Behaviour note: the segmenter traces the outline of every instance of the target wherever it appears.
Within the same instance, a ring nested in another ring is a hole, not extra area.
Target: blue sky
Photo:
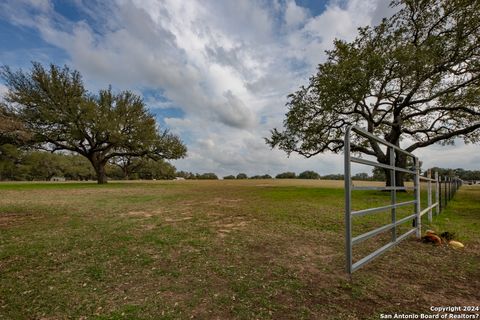
[[[323,174],[342,171],[342,160],[340,155],[324,154],[308,160],[294,154],[289,158],[279,150],[270,150],[263,140],[272,128],[281,127],[285,111],[286,96],[307,82],[308,78],[325,58],[324,51],[330,48],[335,37],[352,41],[359,26],[372,25],[393,13],[386,0],[253,0],[231,1],[123,0],[115,1],[69,0],[5,0],[0,3],[0,64],[18,68],[29,68],[31,61],[69,65],[82,73],[87,88],[92,91],[112,85],[114,90],[132,89],[142,96],[162,127],[167,127],[182,137],[189,149],[188,158],[173,162],[178,169],[199,172],[213,172],[223,175],[245,172],[249,175],[290,171],[314,170]],[[424,166],[438,166],[474,168],[480,159],[463,157],[465,153],[478,153],[474,146],[460,144],[451,148],[447,157],[439,145],[417,152],[424,161]],[[0,83],[0,93],[6,89]]]

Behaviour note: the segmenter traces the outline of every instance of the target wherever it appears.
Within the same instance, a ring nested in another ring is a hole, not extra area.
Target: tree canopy
[[[10,144],[0,144],[0,180],[44,180],[49,180],[55,176],[64,178],[70,180],[90,180],[95,177],[95,173],[91,165],[86,158],[79,155],[44,152],[46,151],[25,150]]]
[[[293,179],[297,178],[296,173],[294,172],[282,172],[284,173],[280,173],[275,176],[276,179]]]
[[[243,173],[239,173],[238,175],[237,173],[236,179],[248,179],[248,178],[247,174]]]
[[[116,94],[110,89],[102,90],[97,94],[92,94],[85,89],[80,73],[76,71],[72,71],[66,66],[62,68],[52,64],[47,70],[40,63],[33,63],[32,71],[26,72],[21,70],[13,71],[6,65],[1,68],[0,75],[5,81],[8,91],[5,96],[5,100],[14,115],[31,135],[36,147],[52,151],[65,150],[78,153],[88,159],[96,172],[98,183],[106,183],[105,167],[110,159],[123,156],[138,157],[146,157],[152,159],[177,159],[185,156],[186,148],[180,139],[166,130],[158,130],[155,118],[148,112],[142,99],[128,90]]]
[[[457,177],[463,180],[480,180],[480,170],[468,170],[461,168],[452,169],[450,168],[446,168],[432,167],[434,168],[430,168],[431,172],[438,172],[438,173],[441,178],[446,176],[449,177]],[[424,175],[426,176],[427,175],[427,171],[425,171]]]
[[[336,40],[332,51],[327,51],[327,60],[318,66],[318,72],[311,77],[308,84],[289,96],[288,107],[283,130],[273,129],[267,142],[270,146],[279,148],[289,153],[294,152],[309,157],[328,151],[336,153],[342,150],[345,131],[349,125],[356,124],[396,145],[400,145],[409,152],[437,143],[448,144],[461,137],[466,143],[477,143],[480,138],[480,48],[480,2],[468,0],[399,0],[391,3],[399,9],[392,17],[382,21],[378,26],[360,28],[357,38],[351,42]],[[374,156],[380,163],[388,163],[390,154],[384,151],[373,141],[352,140],[352,150]],[[396,154],[396,165],[405,167],[406,159]],[[403,182],[402,177],[397,177],[396,181]]]
[[[218,180],[218,176],[214,173],[206,173],[198,174],[198,172],[195,176],[195,179],[202,180]]]
[[[0,145],[7,144],[24,144],[28,142],[30,138],[29,133],[25,129],[23,124],[13,113],[8,110],[7,106],[0,102]]]
[[[176,175],[176,168],[169,163],[161,159],[153,159],[142,157],[121,156],[110,159],[107,175],[109,176],[113,176],[118,179],[126,179],[124,180],[135,179],[155,180],[162,179],[162,180],[169,179],[175,179]]]
[[[315,171],[307,170],[308,171],[301,172],[298,176],[299,179],[320,179],[320,175],[316,172]]]

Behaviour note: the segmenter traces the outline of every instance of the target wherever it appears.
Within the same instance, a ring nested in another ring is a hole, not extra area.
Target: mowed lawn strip
[[[431,305],[467,305],[480,301],[480,226],[480,187],[462,187],[445,211],[429,226],[424,222],[425,228],[454,232],[466,245],[464,250],[456,251],[447,246],[436,247],[418,242],[412,237],[355,273],[351,279],[344,272],[343,182],[334,181],[266,180],[241,181],[175,181],[112,183],[102,186],[89,183],[0,183],[0,319],[62,319],[66,318],[117,319],[378,319],[380,313],[407,312],[428,313]],[[390,193],[359,191],[354,194],[354,209],[389,204]],[[360,233],[389,222],[390,212],[384,212],[353,221],[355,232]],[[355,248],[356,258],[369,253],[388,241],[388,232]],[[410,200],[412,193],[398,195],[400,199]],[[413,208],[406,208],[398,215],[408,215]]]

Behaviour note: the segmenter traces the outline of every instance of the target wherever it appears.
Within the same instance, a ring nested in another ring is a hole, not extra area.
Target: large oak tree
[[[23,124],[7,107],[4,103],[0,102],[0,145],[9,144],[16,145],[25,144],[30,140],[30,134],[26,130]]]
[[[308,85],[289,95],[288,108],[283,130],[274,129],[267,143],[289,153],[294,152],[309,157],[328,151],[337,153],[343,149],[343,138],[347,127],[352,124],[358,125],[396,145],[400,145],[409,152],[437,143],[449,144],[459,137],[466,142],[475,143],[479,141],[480,115],[480,1],[464,0],[399,0],[392,3],[399,11],[375,27],[360,28],[357,38],[351,42],[336,40],[333,50],[327,52],[327,60],[318,66],[318,72],[311,77]],[[353,140],[352,150],[374,156],[380,163],[388,163],[390,155],[380,149],[374,141]],[[396,165],[404,167],[407,161],[404,157],[396,155]],[[398,172],[396,179],[399,185],[403,185],[402,173]]]
[[[6,84],[8,91],[5,96],[5,100],[17,118],[21,120],[26,130],[32,134],[32,139],[36,146],[51,151],[66,150],[75,152],[87,158],[93,166],[100,184],[107,182],[105,166],[110,159],[121,156],[140,157],[148,157],[152,159],[176,159],[185,156],[186,148],[180,139],[166,130],[159,131],[154,117],[148,112],[142,99],[138,96],[128,91],[115,94],[110,89],[101,91],[97,94],[92,94],[85,89],[81,76],[78,71],[72,71],[66,66],[62,68],[54,65],[46,69],[40,63],[33,63],[32,71],[26,72],[21,70],[13,71],[8,66],[3,66],[0,73]]]

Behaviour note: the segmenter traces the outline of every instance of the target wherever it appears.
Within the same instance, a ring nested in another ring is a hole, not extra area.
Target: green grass
[[[478,254],[480,247],[479,217],[480,211],[480,188],[463,187],[444,212],[425,228],[454,232],[466,245],[464,250],[456,251],[447,246],[436,247],[421,243],[411,238],[355,273],[351,279],[344,272],[343,190],[340,183],[294,181],[200,181],[111,183],[102,187],[91,183],[0,183],[0,319],[53,319],[76,318],[101,319],[334,319],[378,319],[379,313],[406,312],[428,313],[430,305],[451,305],[476,304],[479,299],[480,260]],[[354,194],[355,209],[390,203],[389,193],[359,191]],[[354,221],[355,232],[363,232],[390,220],[389,213],[380,213]],[[357,256],[373,251],[384,238],[380,237],[354,249]],[[412,194],[401,194],[398,198],[409,199]],[[412,208],[405,208],[399,215],[408,214]]]
[[[0,190],[12,191],[17,190],[17,191],[30,190],[40,190],[59,189],[63,190],[85,188],[107,188],[122,187],[122,184],[116,183],[111,183],[107,185],[99,185],[92,182],[81,182],[59,183],[51,182],[53,183],[45,182],[12,182],[8,183],[0,183]]]
[[[436,218],[431,226],[436,230],[449,231],[455,232],[458,238],[463,241],[473,241],[478,240],[478,236],[480,232],[480,197],[479,188],[471,187],[465,187],[449,202],[445,212],[440,215]]]

